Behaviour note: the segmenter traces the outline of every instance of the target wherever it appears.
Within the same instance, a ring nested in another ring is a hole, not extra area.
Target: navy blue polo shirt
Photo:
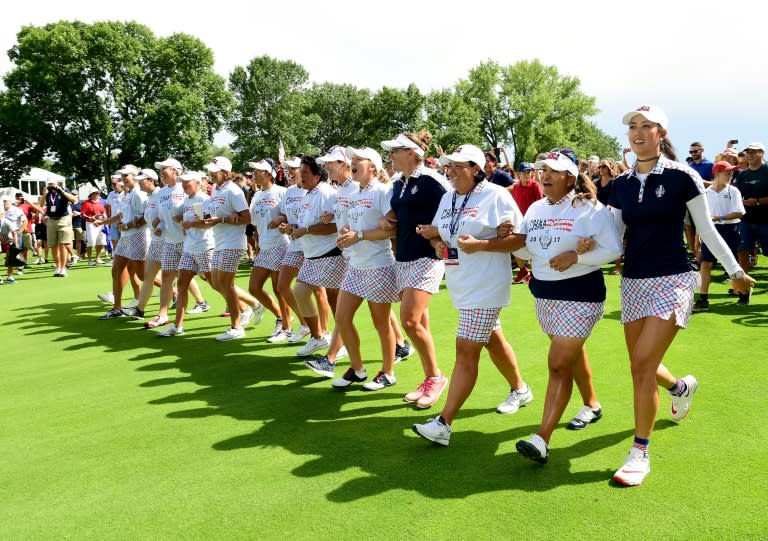
[[[623,276],[629,278],[652,278],[683,273],[692,270],[684,242],[684,220],[687,208],[685,203],[704,193],[703,181],[695,171],[683,164],[669,160],[662,156],[648,175],[641,195],[641,182],[635,175],[636,166],[614,179],[610,199],[611,206],[622,211],[622,218],[626,225],[626,243]]]
[[[514,184],[514,181],[510,174],[498,168],[495,168],[489,180],[492,183],[500,186],[506,188]]]
[[[768,165],[764,164],[756,170],[746,169],[739,172],[734,181],[734,185],[738,188],[742,195],[743,199],[760,198],[768,197]],[[744,222],[759,224],[768,224],[768,205],[762,205],[745,207],[746,213],[742,218]]]
[[[714,176],[712,170],[714,164],[710,161],[703,157],[701,163],[697,164],[692,161],[688,164],[691,168],[698,172],[700,177],[705,181],[710,181],[714,179]]]
[[[448,185],[440,173],[421,165],[407,180],[401,179],[394,182],[391,203],[391,207],[396,216],[398,221],[396,243],[396,260],[404,262],[413,261],[423,258],[437,259],[435,252],[428,240],[416,233],[416,225],[431,224],[439,206],[442,196],[447,190]]]

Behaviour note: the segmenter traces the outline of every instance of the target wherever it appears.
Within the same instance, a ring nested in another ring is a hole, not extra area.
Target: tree
[[[372,98],[370,90],[360,89],[348,84],[327,83],[315,84],[307,92],[307,109],[309,113],[315,113],[320,117],[316,132],[309,139],[310,144],[319,152],[338,144],[361,147],[372,146],[364,130],[364,114],[368,109]]]
[[[373,148],[379,148],[381,141],[390,139],[402,132],[415,132],[425,126],[424,110],[425,98],[414,84],[410,84],[407,89],[402,90],[385,87],[378,91],[370,102],[364,116],[364,128],[367,145]]]
[[[45,128],[36,117],[32,108],[29,104],[24,104],[18,94],[13,91],[0,93],[0,187],[13,185],[19,178],[28,173],[31,166],[39,164],[43,160],[46,150],[43,145],[38,142]]]
[[[219,131],[232,103],[222,78],[213,73],[213,53],[196,38],[182,34],[157,39],[148,28],[135,22],[102,22],[89,25],[79,22],[58,22],[41,27],[25,26],[17,36],[18,43],[9,51],[9,57],[16,67],[5,76],[6,98],[12,101],[11,108],[28,108],[34,122],[9,124],[53,154],[63,170],[85,179],[106,178],[118,164],[114,158],[116,149],[120,149],[120,162],[141,164],[172,156],[189,165],[202,165],[208,158],[209,145],[215,133]],[[19,159],[28,166],[30,157],[21,155]]]
[[[433,136],[434,144],[439,145],[448,153],[459,145],[469,143],[483,147],[483,139],[480,128],[480,114],[450,89],[437,90],[426,95],[425,111],[427,119],[427,128]]]
[[[228,130],[236,136],[231,146],[236,156],[235,166],[244,167],[247,162],[268,157],[276,157],[279,144],[281,140],[288,154],[314,151],[310,140],[315,134],[321,118],[316,113],[308,111],[306,88],[308,74],[302,66],[292,61],[280,61],[264,55],[251,60],[246,68],[236,66],[229,78],[230,89],[234,92],[237,104],[227,125]]]
[[[468,104],[480,113],[480,129],[486,144],[490,147],[505,146],[513,150],[515,163],[532,160],[536,153],[556,147],[571,147],[589,154],[616,148],[612,155],[618,153],[618,141],[604,134],[585,119],[599,112],[595,106],[595,98],[588,96],[581,91],[579,78],[560,75],[554,66],[546,66],[536,59],[502,67],[492,61],[485,62],[470,71],[468,79],[457,82],[456,92]]]

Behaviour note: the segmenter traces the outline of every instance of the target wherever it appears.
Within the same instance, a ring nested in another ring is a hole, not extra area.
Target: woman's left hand
[[[755,285],[755,280],[751,277],[749,275],[745,274],[743,278],[737,279],[732,279],[732,286],[735,292],[744,294],[748,293],[751,288]]]
[[[578,258],[576,251],[569,251],[558,255],[550,259],[549,262],[551,268],[560,272],[567,270],[571,266],[577,262]]]
[[[341,249],[346,248],[354,244],[358,241],[357,232],[349,230],[349,229],[346,225],[340,232],[337,238],[336,242],[336,246]]]
[[[592,250],[596,247],[597,243],[593,238],[589,237],[581,237],[577,242],[577,246],[575,252],[579,255],[586,253]]]
[[[471,235],[462,235],[458,237],[457,245],[460,249],[466,253],[470,254],[482,250],[483,241],[479,240],[475,238]]]

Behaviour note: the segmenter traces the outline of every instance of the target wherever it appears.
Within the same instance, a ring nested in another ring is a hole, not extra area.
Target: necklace
[[[656,156],[651,158],[645,159],[636,159],[637,162],[649,162],[658,160],[660,156],[658,155]]]

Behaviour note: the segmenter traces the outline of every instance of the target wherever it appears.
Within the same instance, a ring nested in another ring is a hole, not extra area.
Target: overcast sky
[[[730,138],[740,139],[739,150],[752,141],[768,141],[768,109],[765,29],[768,3],[752,1],[731,4],[706,0],[696,2],[667,0],[567,2],[558,0],[520,3],[511,1],[372,2],[288,0],[260,2],[226,1],[191,3],[133,0],[129,2],[27,0],[6,5],[0,21],[0,47],[5,52],[16,43],[16,35],[23,25],[42,25],[60,20],[134,20],[149,26],[159,37],[182,31],[200,38],[214,52],[216,70],[226,78],[235,65],[245,66],[251,58],[265,54],[278,59],[290,59],[304,66],[313,82],[347,83],[376,90],[384,86],[403,88],[413,81],[423,92],[449,87],[479,63],[490,58],[504,65],[536,58],[565,74],[580,78],[583,92],[596,98],[600,113],[593,119],[601,129],[627,143],[620,116],[642,104],[657,104],[670,116],[670,138],[682,157],[686,155],[690,141],[703,140],[708,158],[713,158]],[[13,67],[4,53],[0,59],[0,75]]]

